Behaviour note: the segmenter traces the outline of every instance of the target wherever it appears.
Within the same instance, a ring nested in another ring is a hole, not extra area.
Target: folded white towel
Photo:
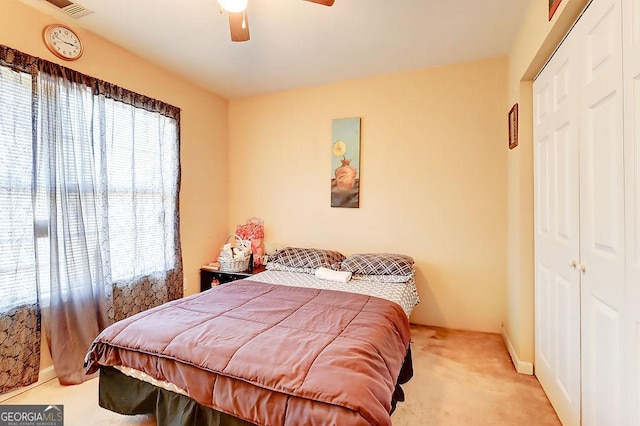
[[[337,271],[326,268],[320,267],[315,272],[315,276],[321,279],[332,281],[344,282],[348,282],[351,278],[351,272],[345,271]]]

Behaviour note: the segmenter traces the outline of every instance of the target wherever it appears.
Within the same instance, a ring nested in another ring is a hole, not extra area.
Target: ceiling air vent
[[[44,0],[55,6],[66,14],[75,18],[79,18],[89,14],[94,12],[77,3],[72,2],[67,0]]]

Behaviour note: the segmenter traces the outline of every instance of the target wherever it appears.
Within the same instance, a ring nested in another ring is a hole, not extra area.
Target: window
[[[0,311],[6,311],[12,308],[26,304],[34,304],[37,299],[35,273],[34,234],[31,190],[32,182],[32,75],[0,66]]]
[[[108,218],[111,252],[111,268],[112,278],[115,283],[165,272],[176,267],[175,234],[178,230],[173,226],[174,219],[171,215],[176,209],[176,173],[178,166],[176,121],[158,114],[108,99],[105,104],[106,134],[106,150],[109,214]]]
[[[176,119],[99,94],[91,86],[69,82],[60,83],[61,77],[39,73],[38,78],[39,103],[34,112],[32,75],[0,65],[0,311],[4,312],[22,303],[36,303],[36,272],[39,278],[41,299],[48,300],[51,274],[50,262],[52,246],[56,250],[55,261],[66,265],[66,273],[59,275],[62,299],[68,290],[81,285],[88,269],[93,276],[102,272],[113,285],[126,285],[146,277],[158,277],[180,266],[177,229],[177,203],[179,168],[179,123]],[[89,264],[77,252],[77,246],[89,251]],[[87,213],[88,208],[96,211],[93,220]],[[52,243],[52,232],[62,244]],[[105,258],[108,269],[101,271]],[[64,215],[64,222],[57,221]]]
[[[11,373],[0,384],[0,393],[37,381],[40,362],[40,317],[44,316],[51,354],[59,379],[66,383],[80,383],[83,376],[82,362],[87,348],[102,329],[112,322],[182,296],[182,267],[178,229],[179,149],[179,109],[74,71],[0,45],[0,324],[0,370]]]

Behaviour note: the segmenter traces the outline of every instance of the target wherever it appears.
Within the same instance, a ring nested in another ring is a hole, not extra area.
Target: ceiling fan
[[[237,42],[247,41],[250,39],[247,15],[246,10],[248,0],[218,0],[222,11],[228,12],[231,37],[232,41]],[[335,0],[305,0],[307,1],[327,6],[332,6]]]

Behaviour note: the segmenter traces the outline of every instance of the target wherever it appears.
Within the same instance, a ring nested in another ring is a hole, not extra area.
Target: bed
[[[218,286],[204,292],[165,304],[114,324],[103,331],[95,340],[87,355],[86,364],[88,375],[100,370],[99,404],[103,407],[122,414],[155,413],[159,425],[291,425],[308,424],[391,425],[391,415],[396,403],[405,399],[401,387],[412,375],[409,322],[408,316],[419,301],[411,268],[409,279],[396,283],[395,274],[376,275],[356,274],[347,282],[323,280],[308,272],[320,264],[338,269],[338,264],[325,258],[323,262],[314,262],[295,268],[296,262],[277,266],[246,279]]]

